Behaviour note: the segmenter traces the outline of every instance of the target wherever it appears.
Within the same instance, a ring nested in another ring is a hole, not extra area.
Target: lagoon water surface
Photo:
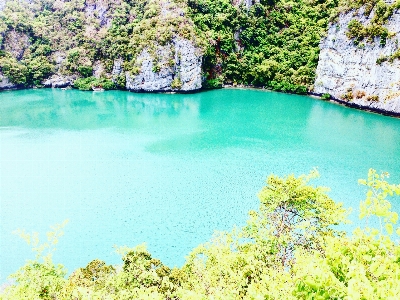
[[[1,231],[0,248],[0,282],[34,256],[29,247],[11,232],[18,228],[39,232],[43,241],[51,225],[70,219],[54,257],[54,261],[65,265],[69,272],[84,266],[93,259],[100,258],[111,264],[121,263],[120,257],[114,252],[113,246],[134,246],[145,242],[151,253],[169,266],[181,266],[192,248],[209,240],[215,230],[227,230],[245,224],[248,211],[258,207],[257,193],[262,187],[268,174],[304,174],[317,166],[321,176],[314,184],[330,186],[330,197],[355,208],[352,218],[357,224],[357,207],[365,192],[365,188],[357,184],[357,179],[366,177],[369,168],[391,172],[390,182],[400,183],[400,120],[347,108],[307,97],[252,90],[218,90],[189,95],[137,94],[119,91],[99,93],[44,89],[5,92],[0,92],[0,157],[1,161],[0,212]],[[400,213],[400,203],[394,203],[394,209]]]

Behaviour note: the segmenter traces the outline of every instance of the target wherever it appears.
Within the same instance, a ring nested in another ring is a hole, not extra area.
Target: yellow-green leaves
[[[368,173],[368,180],[359,180],[359,183],[368,187],[368,190],[366,194],[366,199],[360,203],[360,219],[376,216],[380,223],[380,235],[384,234],[383,227],[385,228],[387,234],[391,235],[393,232],[393,226],[398,222],[398,213],[391,211],[391,203],[386,198],[390,196],[400,195],[400,185],[390,184],[385,180],[390,175],[386,172],[379,175],[376,170],[370,169]]]
[[[19,229],[13,232],[21,237],[28,245],[32,247],[32,251],[36,253],[36,261],[41,259],[46,260],[51,260],[52,254],[56,251],[56,246],[60,237],[63,236],[64,232],[63,230],[66,224],[70,221],[66,220],[62,223],[51,226],[51,231],[47,232],[47,242],[40,244],[39,241],[39,233],[35,232],[31,234],[26,233],[24,229]],[[45,256],[44,253],[47,249],[47,253]]]
[[[365,201],[361,202],[362,217],[376,217],[381,221],[379,228],[357,228],[351,235],[339,234],[330,227],[344,220],[346,211],[326,195],[326,189],[310,186],[308,182],[315,174],[297,177],[291,175],[283,178],[272,175],[268,177],[267,184],[260,193],[260,210],[249,212],[249,219],[246,228],[237,228],[229,233],[216,233],[212,241],[193,249],[182,268],[170,269],[159,260],[153,258],[144,245],[133,248],[122,247],[117,251],[122,257],[122,266],[113,267],[97,259],[72,273],[68,279],[63,278],[66,273],[62,266],[55,266],[51,260],[51,255],[43,256],[43,250],[50,249],[50,254],[62,232],[62,225],[55,226],[48,236],[48,242],[40,245],[38,235],[18,231],[20,235],[28,242],[43,261],[30,261],[12,276],[17,283],[5,289],[0,299],[139,299],[252,299],[277,299],[281,300],[296,299],[384,299],[397,300],[400,293],[400,245],[391,239],[398,218],[386,197],[400,193],[400,187],[386,183],[387,174],[379,175],[371,169],[367,180],[358,181],[368,187]],[[395,232],[400,235],[400,227]]]
[[[281,178],[274,175],[270,175],[267,180],[267,185],[259,192],[260,206],[259,213],[253,212],[245,230],[248,234],[248,236],[258,242],[267,242],[275,246],[276,254],[283,265],[290,265],[293,258],[293,252],[296,247],[307,249],[315,249],[319,248],[320,238],[327,235],[334,235],[339,233],[334,230],[332,226],[345,221],[347,212],[340,204],[336,203],[326,195],[328,189],[321,187],[314,187],[308,184],[310,180],[318,176],[318,172],[314,170],[310,174],[297,177],[291,175]]]

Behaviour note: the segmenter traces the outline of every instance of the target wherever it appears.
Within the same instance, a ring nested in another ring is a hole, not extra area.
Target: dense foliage
[[[384,46],[389,35],[389,31],[384,25],[387,20],[393,15],[394,11],[400,8],[400,1],[396,1],[391,4],[386,4],[385,2],[376,0],[368,1],[362,1],[348,2],[349,8],[359,9],[363,4],[364,12],[363,12],[365,16],[369,16],[374,8],[374,14],[369,25],[365,26],[361,24],[361,22],[355,19],[351,20],[348,26],[348,37],[353,39],[354,43],[358,46],[365,38],[369,43],[373,43],[375,38],[378,37],[380,38],[380,45]]]
[[[268,0],[252,1],[251,5],[247,6],[248,1],[216,0],[101,0],[6,0],[6,5],[0,15],[0,72],[13,82],[25,86],[40,86],[44,80],[53,74],[70,75],[82,78],[94,76],[111,80],[117,88],[125,88],[124,71],[134,75],[140,71],[141,63],[137,58],[145,49],[154,60],[154,72],[160,71],[162,64],[174,64],[173,59],[166,63],[159,55],[158,47],[168,45],[176,37],[189,39],[203,51],[204,88],[217,88],[225,84],[236,84],[252,85],[286,92],[305,93],[313,88],[319,53],[319,41],[326,32],[329,22],[335,20],[339,12],[361,9],[367,17],[374,11],[370,24],[365,26],[356,18],[348,25],[348,37],[361,48],[365,42],[372,43],[377,37],[383,47],[391,34],[384,24],[400,6],[400,0],[389,5],[382,0]],[[123,74],[117,76],[112,71],[116,60],[122,61]],[[377,62],[392,61],[400,56],[397,52],[390,56],[384,57]],[[82,88],[82,80],[74,85]],[[174,86],[179,88],[179,82],[174,82]]]
[[[96,258],[85,267],[76,270],[66,279],[63,265],[55,265],[50,256],[62,232],[62,225],[56,226],[48,235],[48,242],[40,246],[37,236],[19,232],[33,247],[37,255],[12,276],[16,283],[8,286],[1,295],[0,299],[234,299],[396,299],[400,293],[400,244],[392,240],[399,215],[392,211],[388,196],[400,195],[400,185],[389,184],[386,180],[387,174],[378,175],[375,170],[370,170],[367,180],[358,181],[368,188],[365,201],[360,203],[360,219],[376,218],[379,228],[357,228],[350,236],[333,227],[345,221],[348,211],[328,197],[325,188],[311,186],[307,183],[318,174],[314,173],[296,178],[292,175],[282,178],[272,175],[267,178],[267,185],[259,192],[260,206],[258,211],[251,212],[246,227],[228,232],[217,233],[211,241],[194,249],[182,268],[171,269],[150,255],[143,245],[133,248],[121,248],[122,262],[121,266],[111,266]],[[400,236],[400,227],[395,233]]]
[[[209,41],[204,56],[204,68],[209,79],[217,79],[227,83],[263,86],[276,90],[304,93],[310,88],[314,81],[319,52],[319,44],[321,36],[325,33],[330,16],[334,13],[338,4],[337,0],[319,1],[308,0],[294,1],[279,0],[275,1],[261,1],[248,9],[243,6],[233,6],[229,0],[189,0],[188,5],[191,16],[199,30],[199,34]]]
[[[92,76],[89,77],[77,79],[74,83],[74,87],[80,90],[91,90],[94,88],[101,88],[105,90],[115,89],[116,85],[110,80],[106,78],[96,78]]]
[[[184,11],[183,4],[160,0],[139,0],[135,1],[109,0],[100,1],[92,0],[34,0],[30,1],[22,0],[12,1],[8,0],[4,9],[0,15],[0,71],[13,82],[27,86],[40,86],[41,82],[51,74],[74,75],[83,78],[94,76],[112,80],[118,88],[124,88],[125,84],[124,80],[112,75],[114,60],[119,59],[123,61],[123,69],[132,73],[137,73],[139,68],[135,63],[136,58],[145,47],[157,61],[156,49],[158,45],[164,45],[177,36],[198,42],[193,30],[193,24],[183,13],[179,15],[167,14],[163,15],[162,6],[169,5],[172,11]],[[84,86],[81,81],[74,84],[78,87]]]

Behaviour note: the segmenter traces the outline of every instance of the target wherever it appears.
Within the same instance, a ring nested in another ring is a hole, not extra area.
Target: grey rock
[[[18,32],[17,31],[13,29],[6,33],[5,37],[4,38],[4,50],[10,53],[11,53],[12,56],[18,60],[22,58],[24,54],[26,49],[28,48],[30,44],[28,35],[24,33]]]
[[[376,109],[389,112],[400,113],[400,60],[396,59],[391,63],[386,61],[379,65],[376,63],[378,58],[391,55],[399,49],[400,33],[400,15],[399,10],[395,12],[385,25],[392,34],[393,32],[393,38],[388,38],[385,47],[380,46],[380,38],[375,38],[374,43],[368,43],[365,40],[362,45],[355,46],[352,40],[347,38],[348,24],[352,19],[356,18],[364,25],[369,24],[374,15],[374,10],[370,16],[364,16],[362,8],[358,11],[351,11],[346,14],[341,14],[337,23],[329,26],[327,36],[323,38],[320,44],[320,53],[314,86],[314,92],[320,94],[328,93],[337,99],[343,99],[346,93],[354,95],[352,99],[347,99],[346,101],[368,108]],[[372,101],[371,96],[377,96],[380,101]],[[391,0],[387,3],[394,2]]]
[[[97,19],[98,23],[99,23],[100,27],[105,27],[109,28],[111,26],[112,20],[108,14],[109,12],[109,1],[101,0],[86,0],[85,5],[85,14],[87,18],[93,18]],[[117,5],[119,2],[121,1],[117,1]]]
[[[164,92],[173,91],[188,92],[200,89],[202,85],[201,70],[202,53],[199,48],[195,47],[194,42],[177,36],[175,36],[170,43],[161,46],[155,41],[150,41],[156,45],[156,53],[151,54],[149,49],[144,49],[138,56],[135,61],[135,65],[139,68],[138,74],[132,74],[126,71],[126,89],[133,91],[144,91],[148,92],[160,91]],[[180,6],[175,4],[170,0],[160,1],[161,9],[160,17],[165,19],[167,23],[169,19],[177,18],[185,15],[185,12]]]
[[[55,52],[54,52],[53,56],[54,60],[58,67],[60,65],[65,61],[66,57],[66,53],[62,51],[57,51]]]
[[[73,85],[73,83],[77,78],[78,77],[74,75],[70,76],[58,74],[54,74],[49,78],[43,81],[42,83],[45,87],[52,88],[64,88]]]
[[[165,46],[158,46],[156,55],[157,63],[146,49],[139,55],[136,61],[140,67],[140,74],[131,74],[126,71],[126,89],[134,91],[178,91],[185,92],[197,90],[201,88],[201,52],[195,47],[191,41],[185,39],[175,38],[171,43]],[[171,85],[178,80],[181,84],[181,88],[173,88]]]
[[[10,82],[9,78],[7,78],[1,71],[0,74],[0,90],[13,89],[20,87],[18,85],[11,82]]]
[[[93,76],[97,78],[100,78],[104,73],[105,75],[105,69],[103,63],[100,61],[95,61],[93,65]]]
[[[123,60],[121,59],[115,59],[114,62],[113,66],[112,73],[113,78],[120,75],[122,72],[123,74]]]
[[[253,5],[260,2],[260,0],[233,0],[232,3],[235,6],[239,6],[243,4],[246,8],[246,9],[250,9]]]
[[[180,80],[182,83],[181,91],[185,91],[196,90],[201,88],[201,58],[199,49],[196,49],[190,41],[183,39],[177,39],[174,41],[175,51],[175,65],[178,71],[178,75],[180,75]]]

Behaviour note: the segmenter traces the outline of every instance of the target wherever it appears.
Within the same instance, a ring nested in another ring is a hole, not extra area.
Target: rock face
[[[15,59],[19,60],[23,57],[24,53],[29,46],[30,45],[29,38],[27,34],[18,32],[16,30],[12,30],[5,36],[4,43],[4,50],[10,53]]]
[[[133,74],[127,70],[126,75],[126,89],[133,91],[158,92],[166,92],[171,91],[188,92],[197,90],[202,87],[201,67],[202,61],[202,57],[201,50],[195,47],[193,40],[189,40],[176,35],[165,45],[159,45],[156,40],[150,41],[156,45],[156,50],[151,51],[150,48],[143,49],[137,57],[135,63],[138,70],[137,74]],[[160,17],[164,24],[169,24],[172,19],[179,19],[185,16],[185,11],[170,0],[160,1]]]
[[[233,0],[232,3],[235,6],[239,6],[243,4],[247,9],[249,9],[255,4],[260,3],[260,0]]]
[[[346,14],[340,14],[338,23],[330,25],[327,36],[319,43],[321,48],[314,87],[314,92],[320,94],[328,93],[335,98],[367,108],[394,113],[400,113],[400,59],[396,59],[392,62],[386,61],[380,64],[376,63],[379,58],[390,56],[399,49],[400,31],[400,11],[396,10],[385,26],[393,34],[393,38],[388,38],[385,46],[380,46],[380,38],[376,37],[372,44],[365,41],[357,46],[346,35],[349,22],[354,18],[361,22],[364,26],[369,24],[374,15],[374,11],[367,17],[363,15],[365,9],[361,8],[358,12],[351,11]]]
[[[9,79],[0,72],[0,90],[13,89],[18,88],[18,85],[15,84],[9,81]]]
[[[140,70],[137,75],[133,75],[128,72],[126,74],[126,89],[133,91],[145,91],[149,92],[164,91],[176,91],[185,92],[194,91],[200,89],[202,85],[201,74],[201,55],[199,49],[193,46],[192,42],[184,39],[180,39],[176,38],[169,44],[165,46],[159,46],[156,53],[157,61],[145,50],[138,56],[137,61],[140,66]]]
[[[20,60],[25,52],[28,48],[30,46],[29,37],[24,33],[17,32],[16,30],[12,30],[4,36],[4,50],[10,53],[16,60]],[[21,88],[21,86],[17,84],[13,83],[0,71],[0,90],[12,89]],[[1,44],[0,47],[1,50]]]
[[[47,88],[64,88],[70,86],[72,86],[74,81],[77,79],[77,75],[65,75],[60,72],[60,69],[62,65],[66,58],[66,52],[57,51],[53,53],[52,58],[55,63],[55,67],[54,71],[56,73],[42,81],[43,86]]]
[[[54,75],[47,79],[42,82],[43,85],[48,88],[64,88],[73,85],[73,83],[77,78],[77,76],[66,76],[58,74],[54,74]]]

